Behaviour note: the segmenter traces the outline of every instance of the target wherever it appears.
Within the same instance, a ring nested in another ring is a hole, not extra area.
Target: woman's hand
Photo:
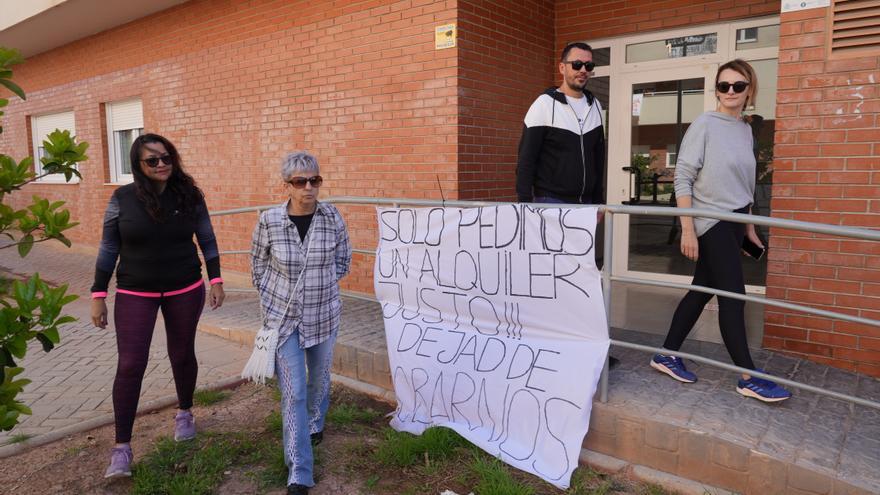
[[[107,317],[108,313],[105,298],[93,298],[91,305],[91,318],[94,325],[102,329],[106,328],[108,322]]]
[[[765,248],[764,244],[758,236],[754,224],[747,224],[746,229],[746,235],[749,240],[753,243],[761,248]]]
[[[210,305],[212,310],[221,307],[223,302],[225,298],[225,294],[222,283],[212,284],[209,293],[209,299]]]
[[[682,232],[680,248],[682,254],[692,261],[697,261],[698,257],[698,242],[696,234],[693,229],[683,229]]]

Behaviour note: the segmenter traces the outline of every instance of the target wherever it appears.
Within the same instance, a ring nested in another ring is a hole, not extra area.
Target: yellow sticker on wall
[[[435,29],[435,49],[443,49],[455,47],[457,35],[455,24],[450,24],[446,25],[438,26]]]

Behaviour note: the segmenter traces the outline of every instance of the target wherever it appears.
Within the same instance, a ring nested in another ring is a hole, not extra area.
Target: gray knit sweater
[[[678,153],[674,182],[676,197],[692,196],[693,208],[705,208],[729,212],[749,205],[754,199],[756,176],[756,163],[753,151],[753,137],[750,126],[740,119],[719,112],[711,111],[702,114],[694,120],[686,132]],[[701,236],[719,221],[714,219],[695,217],[694,222],[697,236]]]

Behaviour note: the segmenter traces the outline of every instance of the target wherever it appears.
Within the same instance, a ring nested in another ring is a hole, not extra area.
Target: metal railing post
[[[613,229],[614,213],[602,207],[605,212],[604,221],[604,233],[603,237],[604,245],[602,276],[603,297],[604,301],[607,324],[608,337],[610,340],[611,320],[611,277],[613,249]],[[608,384],[610,348],[603,366],[603,370],[600,380],[600,402],[607,402],[608,394]]]

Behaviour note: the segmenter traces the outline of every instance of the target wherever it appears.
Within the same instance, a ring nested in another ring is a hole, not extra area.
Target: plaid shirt
[[[279,348],[295,330],[299,330],[299,344],[302,349],[321,343],[338,331],[341,311],[338,281],[349,272],[352,250],[345,223],[334,205],[319,202],[305,238],[302,242],[296,227],[287,214],[288,201],[280,206],[263,212],[253,234],[251,254],[253,284],[258,290],[266,324],[279,328]],[[294,286],[296,291],[285,314]],[[296,284],[301,273],[304,280]]]

